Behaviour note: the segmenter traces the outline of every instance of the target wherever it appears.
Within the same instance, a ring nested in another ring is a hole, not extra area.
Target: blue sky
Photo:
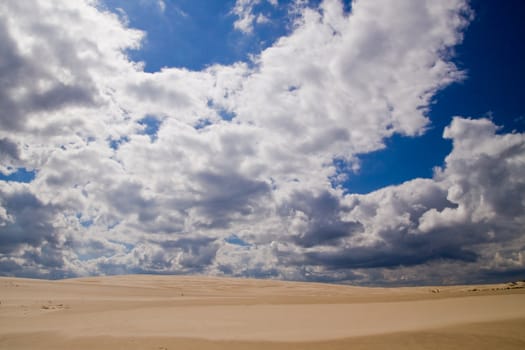
[[[258,4],[257,9],[278,20],[262,27],[247,37],[242,33],[232,30],[236,18],[231,10],[236,1],[165,1],[165,9],[159,8],[159,3],[154,1],[129,1],[109,0],[102,3],[110,9],[118,13],[118,9],[124,10],[131,26],[147,31],[147,38],[141,50],[130,52],[130,57],[135,60],[146,62],[145,70],[152,72],[157,71],[164,67],[182,67],[194,70],[198,70],[215,63],[230,64],[240,60],[247,60],[250,53],[256,53],[268,46],[279,37],[287,32],[287,28],[290,24],[286,18],[286,14],[283,6],[274,7],[267,3]]]
[[[202,1],[178,0],[109,0],[47,3],[39,0],[15,1],[0,5],[0,40],[0,77],[6,86],[0,95],[0,275],[57,278],[84,275],[134,273],[201,274],[341,282],[368,285],[492,282],[523,276],[525,269],[525,182],[525,110],[524,25],[525,6],[520,0],[497,2],[453,0],[446,2],[402,0],[394,6],[387,0],[339,1],[246,0]]]
[[[523,44],[524,30],[521,20],[524,5],[519,1],[510,1],[500,4],[483,1],[472,1],[470,5],[476,16],[464,33],[465,39],[461,44],[455,47],[452,59],[467,75],[466,79],[451,85],[436,94],[428,114],[431,123],[424,135],[417,137],[405,137],[398,134],[387,140],[385,149],[359,156],[362,162],[362,169],[356,174],[350,171],[348,181],[344,182],[345,191],[355,193],[367,193],[389,185],[395,185],[418,177],[432,178],[434,167],[443,165],[445,156],[452,150],[451,142],[442,138],[443,129],[451,122],[453,116],[488,117],[505,130],[523,132],[525,128],[525,109],[523,105],[525,70],[522,63],[525,58],[525,49]],[[181,67],[196,71],[212,64],[230,64],[240,61],[249,61],[249,55],[258,54],[292,29],[292,23],[285,9],[290,5],[290,1],[281,1],[276,7],[263,1],[253,8],[271,18],[273,22],[260,24],[248,35],[231,30],[236,19],[232,11],[234,0],[209,2],[189,1],[165,1],[163,11],[155,1],[132,2],[128,1],[106,0],[103,4],[118,14],[120,9],[124,10],[132,27],[139,28],[147,32],[147,38],[140,50],[129,52],[133,60],[144,62],[146,71],[154,72],[166,67]],[[345,10],[350,11],[350,1],[344,1]],[[311,2],[311,6],[318,6],[318,2]]]

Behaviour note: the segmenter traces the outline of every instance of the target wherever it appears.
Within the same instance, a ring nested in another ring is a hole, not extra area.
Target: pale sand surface
[[[0,349],[274,349],[525,349],[525,283],[478,286],[393,288],[368,288],[261,280],[194,277],[151,276],[140,275],[88,278],[58,281],[0,278]]]

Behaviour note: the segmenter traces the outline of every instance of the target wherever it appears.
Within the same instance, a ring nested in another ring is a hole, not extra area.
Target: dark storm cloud
[[[0,160],[5,158],[13,160],[19,160],[20,156],[20,151],[18,145],[14,142],[8,138],[1,138],[0,141]]]
[[[245,176],[232,172],[225,173],[205,172],[199,172],[194,179],[203,188],[200,192],[202,199],[195,202],[194,204],[198,209],[199,214],[203,216],[204,220],[200,225],[209,228],[227,228],[230,224],[233,216],[247,216],[254,213],[261,205],[260,201],[270,193],[270,186],[265,182],[251,179]]]
[[[387,243],[381,243],[376,245],[363,247],[354,247],[331,252],[309,252],[305,253],[305,260],[302,262],[311,265],[319,265],[329,269],[383,268],[392,268],[402,266],[420,265],[435,260],[450,260],[470,262],[474,262],[478,257],[477,253],[447,242],[445,238],[433,239],[427,236],[423,239],[416,237],[405,237],[405,240],[400,242],[393,240]],[[440,242],[441,239],[446,242]]]
[[[302,247],[311,247],[323,245],[337,245],[341,238],[349,237],[356,232],[362,232],[363,228],[362,224],[352,221],[344,221],[339,217],[343,209],[339,198],[327,191],[317,195],[307,192],[295,192],[281,209],[281,214],[286,215],[291,211],[294,212],[299,211],[305,214],[308,219],[308,226],[301,232],[291,237],[292,242]]]
[[[0,252],[6,254],[15,250],[21,246],[26,244],[30,246],[36,247],[45,242],[53,244],[57,244],[57,239],[52,222],[56,209],[43,203],[33,194],[26,190],[22,190],[14,193],[1,194],[0,201],[10,219],[0,227]]]
[[[202,270],[212,264],[216,256],[219,246],[214,238],[196,236],[198,237],[181,238],[176,240],[160,242],[159,244],[164,248],[180,250],[183,252],[182,256],[179,262],[184,268],[196,270]]]
[[[123,214],[136,214],[140,222],[149,222],[155,219],[158,215],[156,208],[156,200],[143,198],[143,185],[139,183],[126,181],[120,183],[114,188],[107,192],[107,200],[113,208]]]
[[[23,188],[13,191],[0,191],[0,206],[4,208],[8,218],[0,226],[0,258],[1,274],[8,275],[21,275],[29,277],[44,276],[52,277],[53,276],[62,277],[64,264],[63,249],[60,236],[53,223],[58,208],[44,203],[28,190]]]
[[[473,282],[476,283],[497,283],[502,281],[515,281],[519,280],[523,281],[525,274],[525,267],[510,267],[512,268],[489,270],[481,270],[479,274]]]

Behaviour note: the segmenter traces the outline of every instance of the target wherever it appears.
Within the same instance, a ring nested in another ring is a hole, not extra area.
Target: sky
[[[408,0],[250,0],[77,0],[6,0],[0,6],[0,275],[56,279],[80,276],[147,273],[247,277],[373,285],[410,285],[500,282],[525,278],[525,44],[525,6],[522,1]]]

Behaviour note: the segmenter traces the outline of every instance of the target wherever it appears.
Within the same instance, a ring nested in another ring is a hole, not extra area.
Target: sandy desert
[[[0,278],[0,349],[299,349],[525,349],[525,282],[494,285],[437,287],[369,288],[338,285],[263,280],[197,277],[132,275],[128,276],[98,277],[53,281],[12,278]]]

